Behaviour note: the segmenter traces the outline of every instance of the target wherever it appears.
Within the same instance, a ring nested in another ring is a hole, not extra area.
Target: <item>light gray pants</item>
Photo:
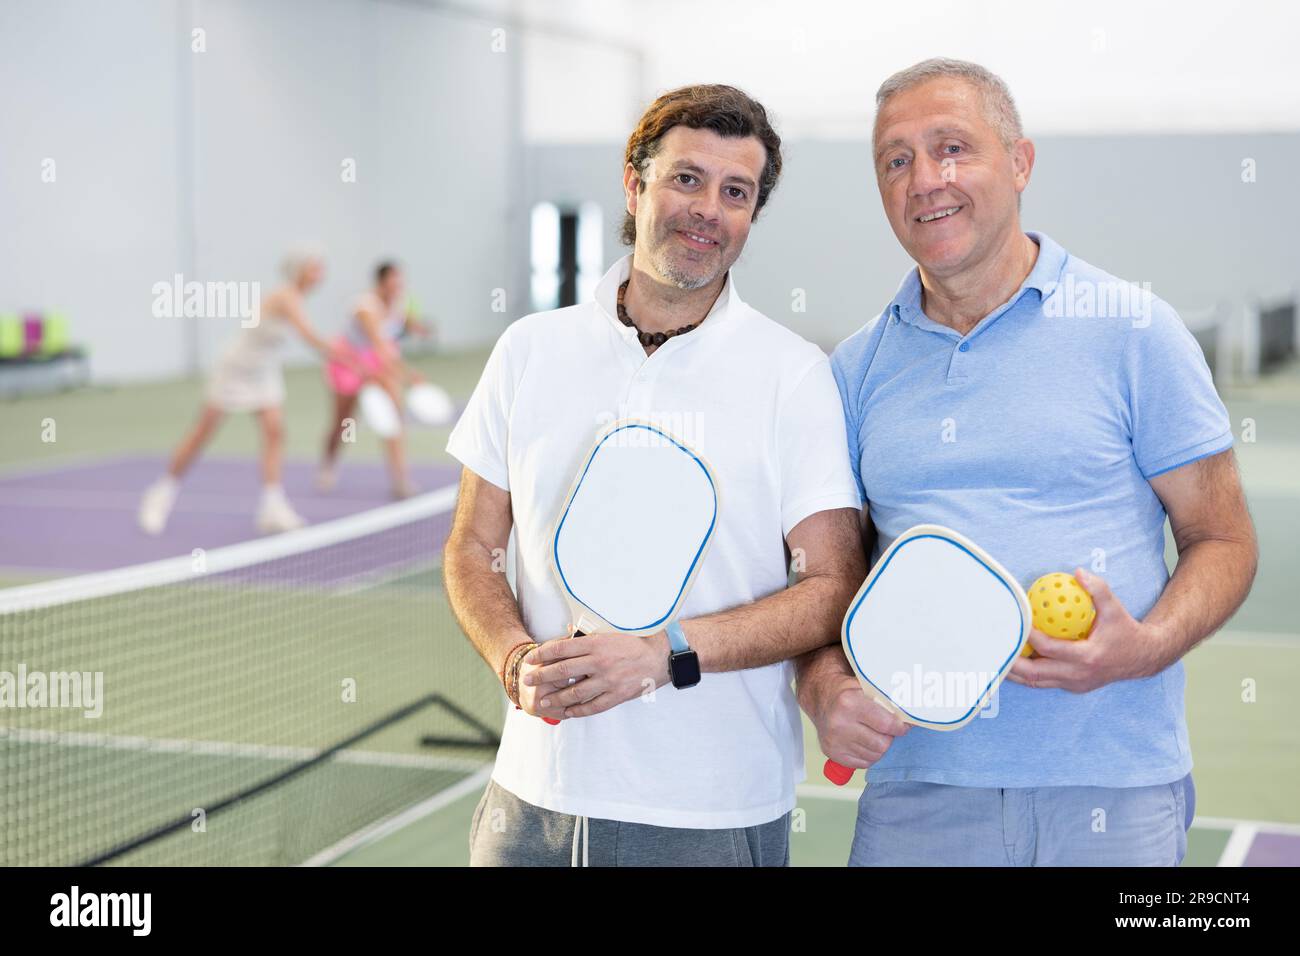
[[[473,816],[470,833],[470,866],[561,866],[582,865],[599,866],[722,866],[726,867],[789,866],[790,813],[755,827],[731,829],[692,829],[663,827],[600,819],[581,818],[544,809],[527,803],[490,780]]]
[[[1190,776],[1174,783],[1135,788],[1049,787],[1026,789],[971,788],[912,781],[869,782],[859,802],[856,830],[849,860],[849,866],[1129,866],[1178,866],[1186,852],[1194,795]]]

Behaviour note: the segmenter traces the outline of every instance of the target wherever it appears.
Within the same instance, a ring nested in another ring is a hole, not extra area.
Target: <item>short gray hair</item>
[[[1005,148],[1009,150],[1014,143],[1024,135],[1020,116],[1008,86],[1000,77],[980,65],[971,62],[947,58],[931,58],[895,73],[883,82],[876,93],[877,117],[886,102],[894,96],[930,80],[942,78],[960,79],[970,83],[980,92],[988,120],[997,133]],[[875,133],[873,128],[873,149]]]
[[[297,243],[289,248],[281,258],[281,272],[284,278],[291,282],[295,281],[303,269],[311,262],[325,262],[325,249],[321,243],[314,241],[305,241]]]

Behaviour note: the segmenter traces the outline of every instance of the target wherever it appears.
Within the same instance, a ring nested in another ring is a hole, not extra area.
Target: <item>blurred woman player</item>
[[[286,282],[262,300],[257,324],[244,328],[216,364],[199,419],[175,450],[168,471],[146,490],[139,509],[139,524],[146,533],[162,533],[178,495],[179,483],[228,412],[253,412],[263,435],[260,464],[263,487],[255,521],[257,529],[265,534],[300,528],[306,521],[292,509],[281,484],[283,433],[282,407],[285,396],[281,354],[283,344],[292,330],[327,359],[332,357],[331,345],[309,324],[304,305],[305,296],[319,284],[324,274],[323,254],[314,246],[305,246],[288,253],[281,266]]]
[[[375,287],[358,297],[346,332],[334,342],[332,360],[325,368],[327,382],[335,395],[334,417],[326,442],[317,482],[318,490],[332,490],[336,480],[336,463],[346,423],[355,414],[359,391],[369,377],[387,393],[396,409],[403,409],[403,387],[425,380],[401,360],[397,338],[407,331],[427,337],[430,330],[406,311],[404,275],[394,262],[383,262],[375,269]],[[395,436],[383,439],[394,498],[410,497],[416,490],[410,478],[406,457],[404,432],[400,430]]]

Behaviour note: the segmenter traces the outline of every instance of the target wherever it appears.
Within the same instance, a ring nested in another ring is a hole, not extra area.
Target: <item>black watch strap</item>
[[[694,686],[700,682],[701,674],[697,653],[689,647],[683,631],[677,622],[673,621],[666,628],[671,647],[669,659],[669,669],[671,681],[675,688],[682,689]]]

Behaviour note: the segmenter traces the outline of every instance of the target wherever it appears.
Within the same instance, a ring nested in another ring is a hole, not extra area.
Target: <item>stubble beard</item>
[[[674,242],[677,231],[676,227],[668,227],[658,236],[649,256],[657,273],[682,291],[694,291],[705,287],[716,280],[721,273],[725,270],[722,265],[705,275],[685,269],[677,261],[669,244]],[[719,243],[719,253],[722,247]]]

